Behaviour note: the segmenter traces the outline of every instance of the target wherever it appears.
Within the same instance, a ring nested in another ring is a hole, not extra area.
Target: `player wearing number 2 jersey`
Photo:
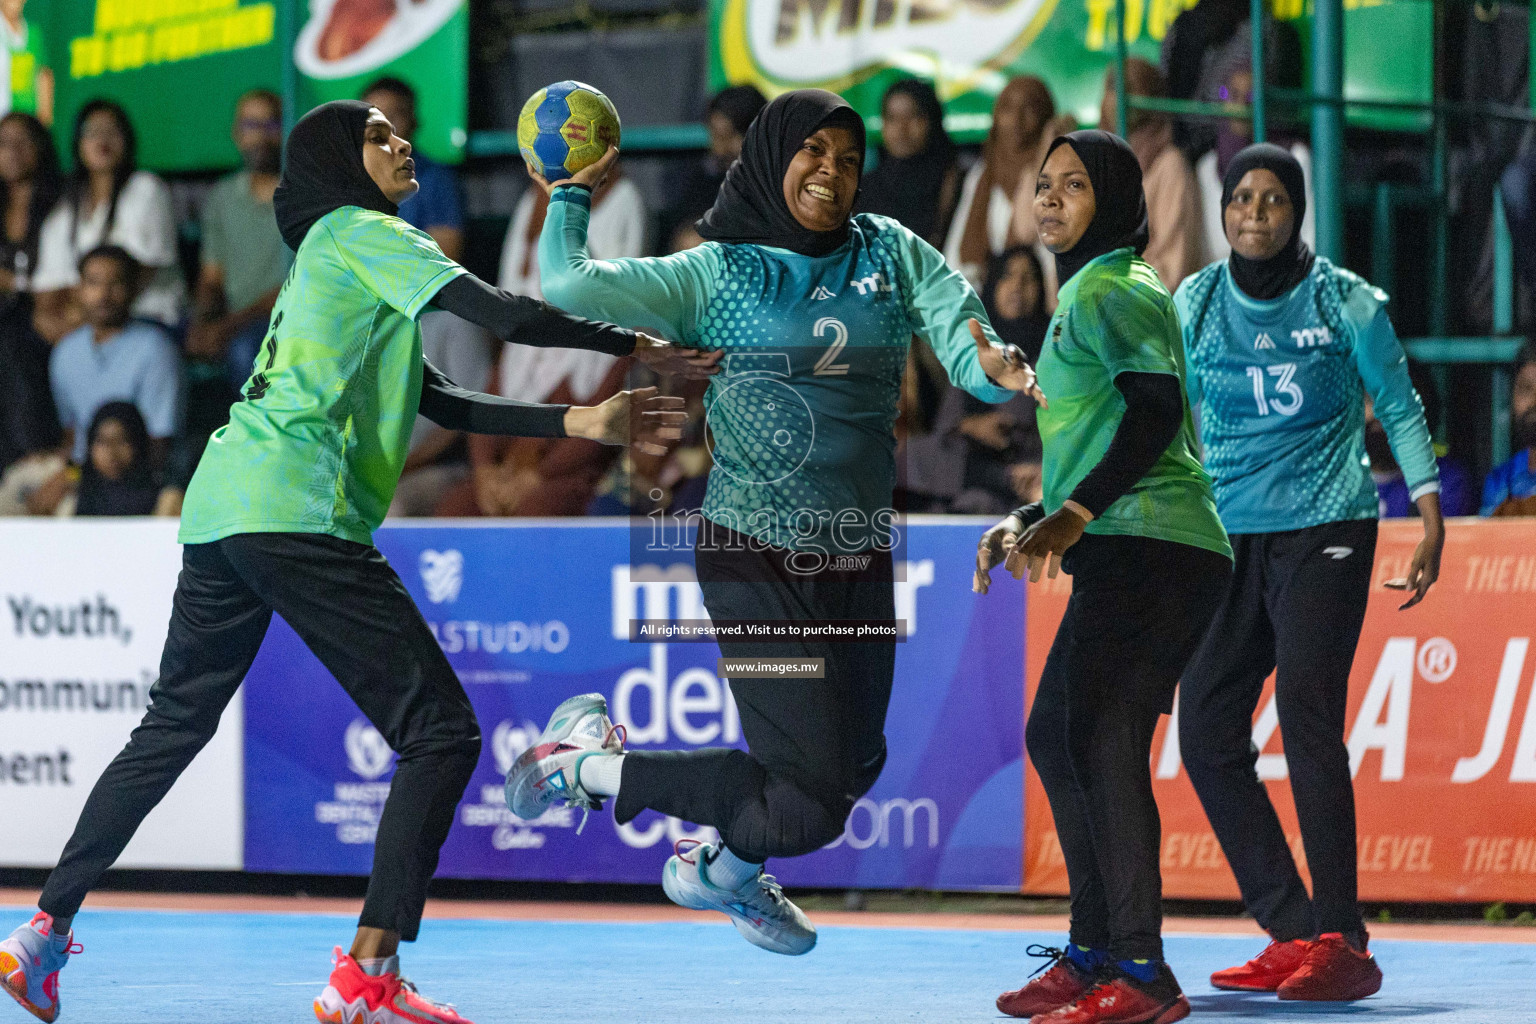
[[[1033,372],[1007,363],[992,344],[980,299],[938,252],[892,219],[851,215],[866,141],[862,119],[832,93],[805,89],[776,98],[754,121],[715,205],[699,225],[705,245],[662,259],[591,260],[586,241],[590,193],[582,178],[554,186],[539,249],[545,295],[576,312],[655,329],[673,339],[725,353],[705,401],[715,450],[694,557],[708,612],[717,625],[740,620],[818,621],[894,619],[890,534],[895,442],[892,431],[911,335],[925,336],[955,383],[982,399],[1002,403],[1016,390],[1032,389]],[[622,754],[607,739],[602,698],[593,694],[582,715],[594,723],[588,742],[569,738],[562,706],[541,743],[523,755],[508,778],[509,804],[522,817],[535,817],[555,798],[589,805],[616,795],[616,818],[625,823],[647,808],[719,829],[723,842],[674,856],[664,868],[664,888],[682,906],[724,911],[750,941],[776,952],[798,955],[813,947],[816,932],[762,870],[764,860],[813,852],[838,836],[855,801],[873,785],[885,761],[884,720],[893,682],[894,641],[845,643],[721,641],[725,656],[822,658],[824,679],[731,678],[749,753],[728,749]],[[850,571],[827,562],[840,554],[865,567]]]
[[[1356,276],[1313,254],[1295,236],[1305,205],[1301,167],[1286,150],[1259,144],[1237,155],[1223,183],[1224,224],[1234,254],[1184,281],[1175,297],[1184,333],[1191,401],[1199,410],[1205,461],[1236,557],[1233,583],[1182,683],[1179,706],[1182,758],[1253,915],[1271,935],[1271,945],[1250,963],[1212,976],[1217,987],[1278,992],[1283,999],[1351,1000],[1376,992],[1381,980],[1356,903],[1356,847],[1351,772],[1343,735],[1347,686],[1370,587],[1376,538],[1377,497],[1365,451],[1362,396],[1367,389],[1426,525],[1406,585],[1417,591],[1405,607],[1421,599],[1437,575],[1442,538],[1435,457],[1404,354],[1384,310],[1386,296]],[[1256,767],[1250,727],[1265,679],[1277,666],[1276,700],[1288,771],[1314,891],[1308,896]]]
[[[538,436],[582,436],[619,444],[628,427],[629,392],[593,410],[531,405],[464,392],[423,362],[417,316],[430,301],[517,340],[628,353],[638,345],[634,332],[561,314],[539,302],[495,293],[445,257],[429,237],[397,219],[395,203],[416,190],[409,148],[379,111],[358,102],[321,105],[299,122],[288,139],[283,177],[275,198],[279,228],[297,254],[253,373],[228,425],[215,435],[188,489],[180,531],[185,550],[160,671],[145,718],[93,788],[75,831],[39,899],[40,914],[0,944],[0,985],[36,1016],[51,1022],[59,1012],[58,974],[72,951],[71,921],[91,888],[212,735],[262,642],[274,610],[298,633],[400,755],[378,825],[374,867],[351,955],[337,954],[336,971],[313,1007],[320,1020],[336,1024],[468,1024],[453,1009],[426,1000],[399,976],[397,945],[416,938],[428,883],[480,749],[480,731],[465,692],[402,584],[370,540],[389,504],[417,411],[452,429]],[[227,989],[228,1019],[292,1019],[292,1012],[250,1006],[248,993]],[[652,440],[676,436],[681,413],[656,410],[636,442],[659,450]]]

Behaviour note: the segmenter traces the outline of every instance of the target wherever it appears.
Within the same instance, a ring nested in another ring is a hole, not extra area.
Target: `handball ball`
[[[609,148],[620,142],[620,119],[612,102],[599,90],[582,82],[567,80],[550,85],[531,96],[523,106],[518,123],[519,149],[527,164],[551,182],[566,178],[597,162]]]

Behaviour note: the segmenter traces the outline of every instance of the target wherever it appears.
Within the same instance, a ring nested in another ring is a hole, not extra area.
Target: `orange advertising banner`
[[[1536,520],[1494,521],[1458,520],[1449,524],[1440,580],[1420,606],[1400,612],[1403,595],[1382,584],[1404,574],[1423,530],[1416,520],[1382,522],[1367,615],[1351,675],[1346,733],[1357,803],[1360,898],[1400,901],[1536,901],[1536,593]],[[1179,898],[1237,898],[1236,884],[1180,762],[1176,725],[1165,715],[1154,740],[1151,763],[1163,827],[1161,854],[1165,896]],[[1032,768],[1026,774],[1024,892],[1065,895],[1067,874],[1044,792]],[[1253,737],[1260,754],[1256,770],[1265,781],[1305,878],[1306,870],[1274,703],[1271,676],[1255,714]],[[1030,702],[1071,588],[1065,575],[1030,587],[1027,606],[1027,695]]]

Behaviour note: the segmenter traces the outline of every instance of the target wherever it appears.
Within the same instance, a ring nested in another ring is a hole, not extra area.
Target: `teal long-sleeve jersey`
[[[1376,518],[1378,499],[1364,445],[1363,394],[1368,391],[1413,498],[1439,491],[1438,470],[1421,403],[1408,375],[1406,356],[1385,312],[1386,294],[1320,256],[1309,275],[1287,294],[1270,301],[1253,300],[1234,285],[1225,260],[1212,264],[1183,282],[1175,295],[1189,367],[1185,382],[1192,406],[1198,409],[1205,467],[1212,477],[1219,516],[1230,534],[1282,532],[1330,522]]]
[[[940,253],[894,220],[864,213],[853,218],[848,243],[824,257],[811,257],[763,245],[710,243],[666,257],[594,260],[587,250],[590,193],[576,186],[555,189],[539,244],[541,283],[547,300],[574,313],[656,333],[676,343],[726,353],[704,399],[714,461],[701,513],[708,519],[781,548],[849,554],[888,542],[895,471],[893,428],[911,336],[924,336],[954,383],[984,401],[1003,403],[1013,394],[987,381],[966,322],[975,317],[995,341],[979,298],[961,275],[947,267]]]

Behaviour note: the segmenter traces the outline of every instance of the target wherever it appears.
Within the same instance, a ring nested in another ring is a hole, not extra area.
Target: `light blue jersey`
[[[1320,256],[1306,279],[1281,298],[1260,302],[1242,293],[1232,281],[1225,260],[1211,265],[1184,281],[1175,295],[1186,350],[1189,399],[1198,412],[1205,467],[1213,479],[1218,512],[1230,534],[1282,532],[1326,523],[1377,517],[1378,499],[1364,445],[1363,394],[1368,390],[1413,499],[1439,490],[1437,467],[1420,400],[1411,383],[1405,355],[1385,312],[1386,294]]]
[[[895,475],[893,428],[911,336],[925,337],[954,383],[989,403],[1006,402],[1013,393],[989,383],[975,355],[967,319],[988,323],[980,299],[934,248],[890,218],[864,214],[853,218],[848,243],[824,257],[811,257],[767,246],[713,243],[661,258],[592,260],[586,243],[590,198],[582,188],[557,188],[539,241],[541,283],[547,300],[574,313],[650,331],[687,346],[728,352],[704,399],[714,455],[702,511],[708,519],[782,548],[853,552],[882,541],[895,514],[890,511]]]

